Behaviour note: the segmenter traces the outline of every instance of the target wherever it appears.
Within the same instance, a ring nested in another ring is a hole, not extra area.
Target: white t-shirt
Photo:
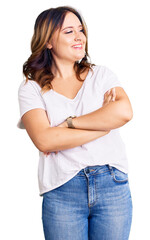
[[[108,90],[114,87],[122,86],[116,75],[108,68],[104,66],[97,65],[92,67],[94,71],[94,73],[90,70],[80,89],[74,99],[68,98],[58,93],[52,89],[41,95],[41,88],[35,81],[29,80],[25,85],[25,81],[22,82],[19,88],[18,95],[19,95],[20,115],[21,117],[28,111],[32,109],[39,108],[45,109],[51,125],[51,127],[55,127],[64,121],[68,117],[72,115],[81,116],[97,110],[102,106],[104,95]],[[128,164],[125,147],[119,132],[119,128],[110,131],[110,133],[104,136],[90,142],[77,147],[60,151],[56,155],[54,152],[47,156],[39,151],[39,159],[38,176],[40,195],[46,192],[61,186],[72,178],[82,169],[88,166],[109,164],[109,165],[113,166],[126,173],[128,172]],[[18,128],[25,128],[20,120],[18,124]]]

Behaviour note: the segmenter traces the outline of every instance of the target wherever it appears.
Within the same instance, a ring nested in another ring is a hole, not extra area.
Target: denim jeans
[[[46,240],[119,240],[128,240],[129,236],[132,218],[132,200],[129,186],[128,175],[115,168],[108,165],[98,166],[89,166],[83,169],[70,180],[61,186],[48,192],[44,193],[42,205],[42,218],[44,234]]]

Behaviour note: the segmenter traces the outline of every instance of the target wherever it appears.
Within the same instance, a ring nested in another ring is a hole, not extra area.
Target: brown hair
[[[31,51],[32,53],[28,59],[23,66],[23,72],[26,78],[26,81],[33,80],[37,82],[40,86],[44,92],[52,88],[51,81],[53,80],[54,76],[51,70],[53,59],[50,49],[47,48],[47,44],[52,38],[54,32],[58,29],[60,30],[63,24],[66,14],[70,12],[74,13],[79,19],[83,27],[83,32],[86,37],[85,56],[80,62],[76,61],[74,65],[74,69],[76,73],[76,76],[79,81],[85,81],[80,78],[80,74],[84,72],[87,69],[92,69],[93,64],[88,61],[87,57],[89,57],[88,50],[87,28],[83,19],[79,13],[74,8],[67,6],[62,6],[64,7],[51,8],[42,12],[37,18],[35,24],[34,28],[34,32],[31,43]]]

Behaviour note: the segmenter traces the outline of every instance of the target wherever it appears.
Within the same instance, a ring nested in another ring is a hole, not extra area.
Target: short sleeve
[[[20,119],[17,125],[18,128],[24,129],[24,126],[21,120],[21,118],[24,114],[30,110],[38,108],[46,109],[44,101],[40,92],[40,87],[35,81],[29,80],[27,81],[29,82],[23,81],[21,84],[18,90],[18,97],[20,113]]]
[[[104,66],[102,68],[102,73],[101,86],[101,90],[103,95],[110,89],[114,87],[123,87],[121,83],[118,79],[117,75],[111,70],[108,68]]]

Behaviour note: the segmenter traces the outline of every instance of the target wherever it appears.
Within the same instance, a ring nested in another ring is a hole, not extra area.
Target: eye
[[[67,34],[68,34],[72,32],[73,31],[69,31],[69,32],[64,33]]]
[[[84,32],[84,29],[79,30],[82,32]]]
[[[68,32],[64,33],[67,34],[74,32],[72,31],[70,31]],[[84,33],[84,29],[82,29],[79,31]]]

